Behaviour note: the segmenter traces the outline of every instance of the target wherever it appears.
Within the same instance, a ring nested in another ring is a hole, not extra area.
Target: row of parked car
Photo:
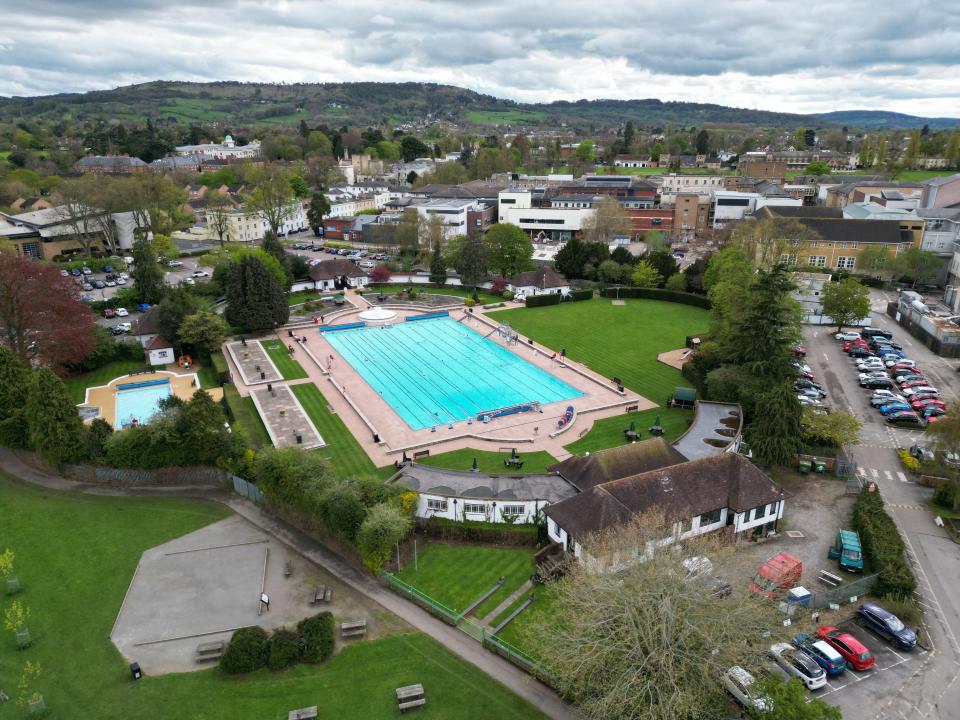
[[[836,337],[842,342],[844,351],[855,360],[860,386],[874,391],[870,399],[871,406],[877,408],[888,424],[903,427],[922,427],[937,420],[945,415],[946,409],[945,404],[939,396],[939,390],[930,384],[915,361],[906,356],[901,346],[893,341],[892,333],[878,328],[867,327],[858,332],[838,333]]]
[[[824,401],[826,393],[821,385],[815,381],[812,369],[802,360],[806,355],[806,348],[797,344],[793,349],[797,359],[794,363],[798,375],[794,387],[801,405],[813,407],[824,412],[829,412]]]
[[[848,669],[855,671],[864,671],[874,668],[875,657],[864,644],[851,634],[833,626],[820,626],[813,635],[802,633],[795,635],[791,643],[776,643],[770,646],[770,654],[776,664],[791,678],[796,677],[810,690],[818,690],[826,685],[828,677],[842,674]],[[895,645],[901,650],[910,651],[917,645],[917,632],[906,625],[895,615],[876,603],[866,603],[858,607],[854,620],[857,624]],[[754,677],[740,666],[733,666],[722,678],[726,689],[744,708],[766,712],[773,712],[772,700],[757,691]]]

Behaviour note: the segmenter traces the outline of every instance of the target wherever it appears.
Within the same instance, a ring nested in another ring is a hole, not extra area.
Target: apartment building
[[[670,205],[675,203],[677,195],[683,193],[687,194],[708,195],[714,190],[725,188],[726,175],[684,175],[672,173],[664,175],[660,178],[659,189],[660,205]]]

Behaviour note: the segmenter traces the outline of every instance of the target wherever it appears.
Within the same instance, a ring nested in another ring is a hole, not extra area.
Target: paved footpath
[[[571,707],[563,702],[551,689],[507,661],[483,648],[478,642],[383,587],[372,578],[360,572],[342,558],[315,540],[242,497],[222,488],[202,485],[194,486],[150,488],[125,488],[77,482],[39,470],[26,464],[12,451],[0,447],[0,468],[23,481],[56,490],[120,496],[181,496],[201,498],[223,503],[246,519],[353,588],[376,602],[420,631],[430,636],[529,702],[549,717],[559,720],[574,720],[577,716]]]

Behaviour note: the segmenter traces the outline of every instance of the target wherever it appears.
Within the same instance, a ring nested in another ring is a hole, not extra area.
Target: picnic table
[[[327,603],[331,602],[332,596],[332,588],[326,585],[321,585],[313,591],[308,599],[310,604],[313,605],[318,604],[322,602]]]
[[[358,620],[356,621],[347,621],[341,623],[341,637],[345,638],[352,637],[362,636],[366,634],[366,620]]]
[[[310,706],[312,707],[303,708],[295,710],[291,710],[288,714],[288,720],[315,720],[318,716],[318,706]]]
[[[211,660],[217,660],[222,656],[225,649],[225,642],[221,640],[201,644],[197,647],[196,654],[196,662],[201,662]]]
[[[512,468],[521,469],[524,463],[523,459],[517,457],[504,458],[504,466],[508,468]]]
[[[425,705],[426,701],[422,684],[417,684],[402,687],[396,689],[396,695],[400,711],[404,712],[408,709]]]
[[[635,430],[625,430],[624,433],[626,439],[631,440],[637,440],[640,436],[640,432]]]

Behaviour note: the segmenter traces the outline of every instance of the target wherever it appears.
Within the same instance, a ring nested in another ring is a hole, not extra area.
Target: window
[[[857,249],[858,245],[857,242],[850,242],[849,244],[849,248],[852,249]]]
[[[525,514],[525,507],[522,505],[504,505],[502,508],[502,514],[510,516],[519,516]]]
[[[808,258],[808,263],[810,266],[821,267],[825,267],[826,263],[826,256],[812,256]]]
[[[440,512],[446,512],[448,508],[448,504],[446,499],[427,499],[427,509],[430,510]]]
[[[485,504],[469,503],[464,503],[464,512],[467,514],[484,514],[486,508]]]
[[[700,519],[700,526],[715,524],[721,520],[722,513],[722,509],[717,509],[708,513],[701,514]]]
[[[797,254],[791,254],[783,253],[781,256],[781,263],[788,265],[797,265]]]
[[[856,258],[852,256],[838,256],[837,261],[836,267],[840,269],[853,269],[855,265]]]

